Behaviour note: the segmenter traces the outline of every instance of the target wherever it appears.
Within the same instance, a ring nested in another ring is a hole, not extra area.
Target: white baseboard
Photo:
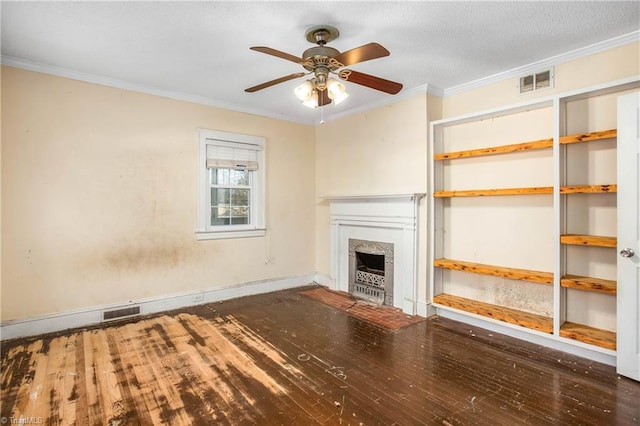
[[[168,295],[159,297],[126,302],[119,304],[104,305],[32,318],[4,321],[0,326],[0,339],[4,340],[61,331],[67,329],[94,325],[102,322],[102,312],[110,310],[136,306],[140,306],[142,315],[155,313],[208,303],[299,287],[310,284],[319,279],[317,273],[297,276],[272,279],[251,282],[207,290]]]
[[[436,310],[429,302],[425,301],[417,301],[416,305],[417,311],[416,315],[427,318],[431,316],[436,314]]]
[[[326,274],[317,272],[316,275],[315,281],[316,283],[329,288],[333,290],[337,290],[335,279]]]

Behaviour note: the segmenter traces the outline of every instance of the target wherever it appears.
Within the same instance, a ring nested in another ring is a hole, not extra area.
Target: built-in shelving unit
[[[617,247],[617,238],[606,233],[591,235],[599,216],[590,213],[589,198],[570,201],[570,197],[606,197],[614,206],[617,187],[615,176],[599,179],[598,167],[611,168],[611,164],[598,165],[599,150],[615,150],[616,128],[592,129],[592,122],[585,123],[586,132],[568,132],[574,110],[583,111],[573,105],[599,97],[611,96],[640,86],[635,78],[515,105],[436,121],[431,125],[431,200],[430,207],[431,231],[430,254],[432,303],[440,310],[534,332],[548,334],[550,339],[569,344],[573,341],[596,352],[615,355],[616,334],[610,325],[602,326],[593,320],[582,323],[579,310],[570,308],[576,291],[594,298],[616,298],[617,284],[606,268],[588,266],[592,256],[580,254],[580,250],[611,250]],[[505,132],[484,129],[479,126],[494,126],[493,120],[504,119],[514,129],[520,132],[519,125],[513,125],[521,116],[523,124],[533,129],[533,139],[523,142],[500,144]],[[527,239],[518,239],[517,233],[525,227],[538,228],[541,236],[531,248]],[[476,169],[505,177],[493,187],[484,186],[488,178]],[[535,138],[541,131],[527,120],[541,120],[539,128],[549,129],[550,137]],[[491,214],[503,215],[506,208],[516,212],[501,224]],[[533,260],[526,258],[538,245],[545,249]],[[495,134],[496,143],[478,147],[476,139],[487,141]],[[523,179],[519,167],[507,166],[503,171],[503,163],[522,161]],[[492,226],[512,226],[494,233],[484,229]],[[586,206],[575,221],[572,215],[581,203]],[[528,294],[541,295],[543,300],[525,300]],[[542,264],[544,270],[515,267]],[[481,236],[489,239],[486,251],[481,242]],[[513,248],[505,250],[497,241],[505,237],[504,246]],[[517,211],[524,212],[522,222],[517,219]],[[465,137],[473,140],[465,150]],[[480,157],[503,156],[484,161]],[[572,271],[576,264],[586,270]],[[458,240],[469,240],[468,248]],[[483,275],[476,279],[463,274]],[[574,165],[583,160],[582,170]],[[599,275],[599,270],[605,270],[604,277],[590,275]],[[586,144],[586,148],[569,148]]]

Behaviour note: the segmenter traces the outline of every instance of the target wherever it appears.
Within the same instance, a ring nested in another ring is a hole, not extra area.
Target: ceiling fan
[[[278,57],[302,65],[307,72],[301,72],[288,75],[245,89],[249,93],[255,92],[277,84],[308,75],[313,75],[310,79],[297,86],[294,92],[304,105],[315,108],[329,104],[334,100],[337,105],[347,97],[344,85],[334,78],[330,74],[336,75],[342,80],[346,81],[391,94],[396,94],[403,88],[402,84],[371,75],[343,68],[370,60],[387,56],[391,53],[378,43],[370,43],[341,53],[337,50],[325,44],[339,37],[339,33],[336,28],[328,25],[319,25],[308,29],[305,34],[308,41],[317,45],[304,51],[301,58],[272,48],[260,46],[249,48],[252,50]]]

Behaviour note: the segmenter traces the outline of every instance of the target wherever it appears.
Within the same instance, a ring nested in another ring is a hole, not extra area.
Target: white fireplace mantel
[[[420,200],[426,194],[422,193],[410,193],[412,194],[350,195],[329,196],[321,197],[330,201],[331,247],[330,269],[332,289],[348,292],[349,287],[348,261],[349,239],[357,239],[384,242],[394,244],[395,259],[394,264],[394,292],[393,296],[394,306],[400,308],[406,313],[413,315],[417,314],[417,276],[418,254],[418,211]]]

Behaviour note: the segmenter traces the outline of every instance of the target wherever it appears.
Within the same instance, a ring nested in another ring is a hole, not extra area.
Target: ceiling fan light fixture
[[[333,100],[337,106],[339,104],[343,101],[349,96],[344,85],[334,78],[330,78],[327,83],[327,90],[329,98]]]
[[[304,101],[303,102],[302,104],[307,107],[314,109],[318,107],[318,94],[317,90],[314,89],[308,99]]]
[[[341,94],[336,95],[332,98],[336,106],[337,105],[338,105],[351,95],[346,92],[339,93]]]
[[[304,103],[305,102],[309,101],[312,97],[315,90],[314,86],[310,80],[306,80],[294,89],[294,93],[297,98]],[[317,92],[316,94],[316,106],[317,104]]]

